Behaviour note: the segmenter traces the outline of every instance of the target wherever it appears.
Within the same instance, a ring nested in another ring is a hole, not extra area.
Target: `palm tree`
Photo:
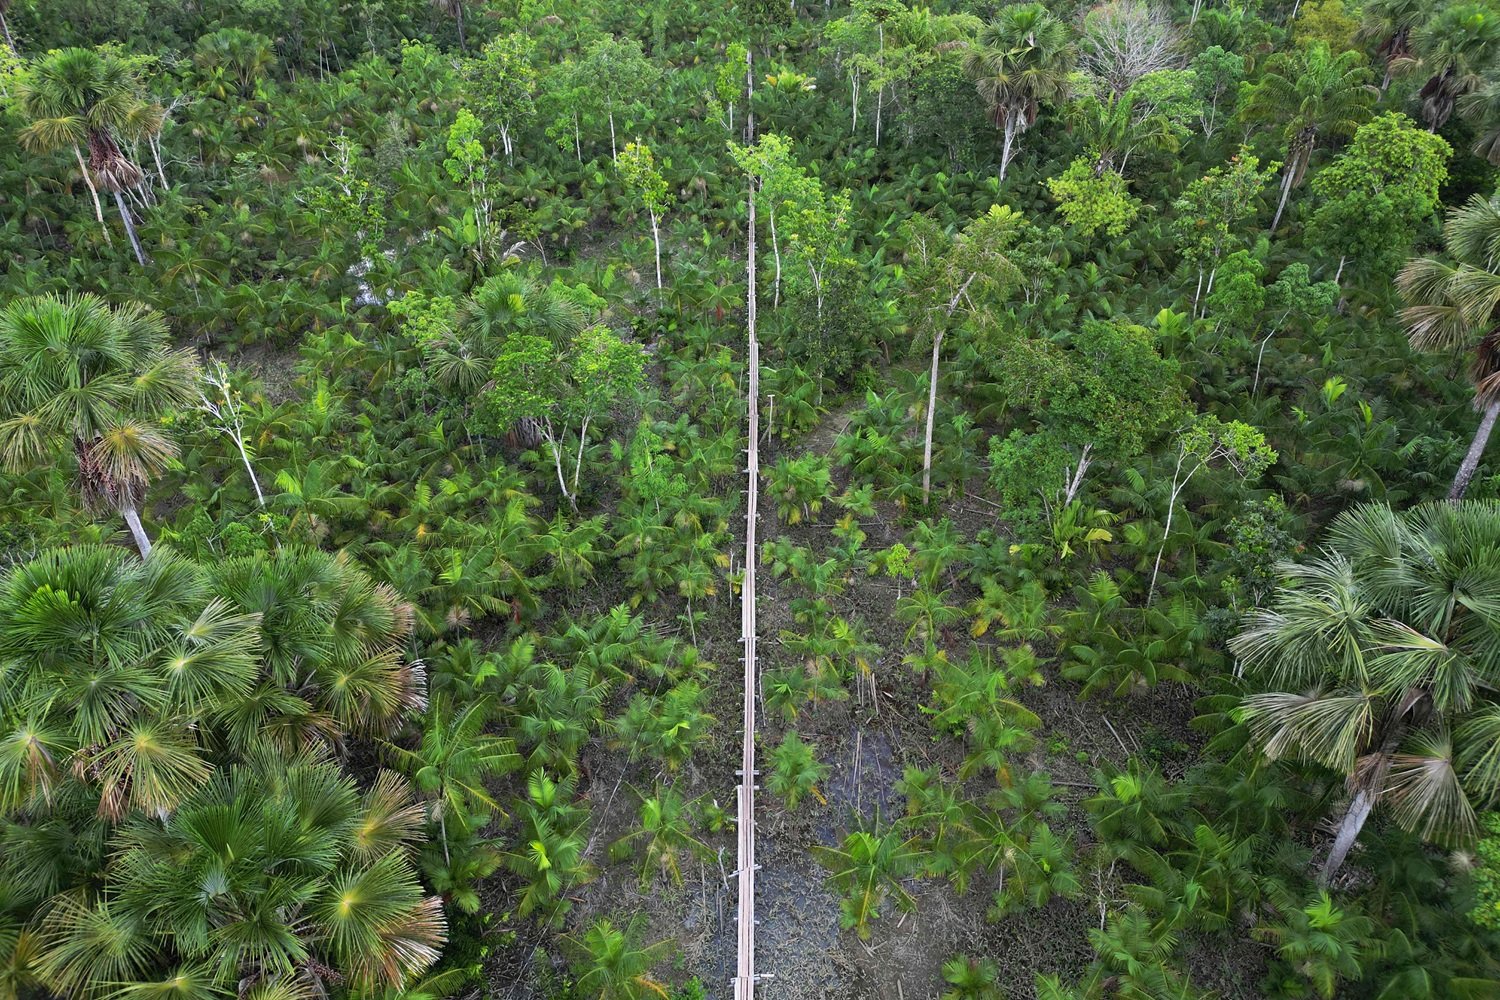
[[[1427,0],[1370,0],[1363,7],[1359,36],[1366,41],[1376,43],[1376,52],[1384,62],[1385,68],[1379,91],[1384,96],[1394,75],[1411,57],[1411,35],[1421,22],[1429,7]]]
[[[640,876],[642,890],[650,887],[653,868],[668,876],[679,887],[683,881],[678,860],[683,851],[701,854],[709,853],[708,846],[692,834],[692,810],[695,802],[684,800],[679,792],[669,786],[658,787],[654,796],[640,796],[639,827],[619,842],[624,844],[641,837],[646,841]]]
[[[254,690],[221,706],[218,718],[232,746],[245,753],[266,740],[290,752],[310,742],[337,745],[344,732],[387,737],[407,713],[423,706],[425,696],[421,666],[406,657],[413,621],[413,609],[389,586],[377,583],[347,556],[287,545],[274,551],[226,560],[207,569],[213,591],[259,621],[265,659]]]
[[[363,989],[401,986],[434,964],[447,933],[440,899],[425,896],[408,852],[421,834],[407,791],[385,774],[364,796],[334,761],[314,755],[262,752],[201,788],[170,818],[136,818],[115,838],[98,895],[66,892],[53,898],[41,922],[43,949],[38,966],[44,983],[60,995],[89,998],[134,994],[206,998],[225,994],[248,982],[279,983],[297,996],[307,980],[345,980]]]
[[[20,133],[21,144],[30,150],[43,153],[70,148],[93,198],[97,219],[104,226],[97,188],[111,191],[138,262],[144,267],[147,261],[122,192],[140,185],[144,174],[121,148],[141,139],[153,139],[164,123],[164,109],[148,97],[133,65],[123,56],[110,51],[70,48],[52,51],[38,58],[28,69],[17,92],[19,108],[30,123]],[[85,146],[89,152],[86,164],[81,150]]]
[[[455,19],[459,47],[461,52],[466,52],[466,44],[463,0],[431,0],[432,5],[435,10],[445,15]]]
[[[1477,834],[1476,806],[1485,806],[1500,789],[1500,707],[1493,694],[1500,677],[1500,621],[1491,595],[1500,583],[1500,502],[1465,501],[1457,504],[1429,503],[1399,513],[1380,503],[1347,510],[1332,524],[1323,553],[1305,564],[1286,564],[1288,579],[1268,607],[1253,611],[1231,646],[1249,674],[1282,690],[1245,697],[1236,711],[1268,758],[1294,756],[1344,775],[1351,796],[1321,875],[1325,883],[1338,870],[1375,806],[1385,805],[1400,826],[1442,846],[1469,843]]]
[[[998,985],[999,967],[993,959],[959,955],[944,962],[941,971],[944,980],[948,987],[939,1000],[1003,1000],[1004,995]]]
[[[23,811],[46,805],[80,783],[98,796],[97,813],[114,821],[133,811],[165,816],[207,780],[212,770],[199,742],[226,702],[245,695],[255,676],[260,646],[256,619],[215,598],[197,566],[163,551],[143,562],[114,547],[81,546],[54,550],[14,570],[0,587],[0,652],[8,663],[0,708],[0,810]]]
[[[1352,134],[1370,115],[1377,91],[1368,84],[1369,71],[1362,55],[1351,50],[1334,55],[1324,42],[1307,47],[1280,53],[1270,58],[1261,81],[1250,91],[1242,110],[1247,120],[1258,120],[1281,125],[1286,149],[1280,197],[1270,230],[1277,229],[1292,189],[1302,182],[1318,143]]]
[[[581,830],[588,817],[587,807],[576,803],[576,778],[570,776],[555,782],[539,769],[528,776],[526,799],[515,808],[520,820],[517,834],[513,839],[519,848],[503,855],[506,867],[526,881],[516,911],[524,917],[538,910],[547,910],[548,921],[559,919],[570,906],[565,894],[570,885],[587,880],[592,872],[583,856],[587,846]]]
[[[987,105],[994,124],[1002,130],[1002,153],[999,178],[1003,183],[1018,138],[1034,124],[1043,105],[1062,102],[1068,93],[1068,77],[1075,57],[1067,25],[1049,13],[1042,3],[1025,3],[1002,8],[980,32],[975,47],[965,54],[964,71],[975,83],[978,94]]]
[[[880,835],[862,829],[849,833],[839,849],[816,844],[812,849],[819,862],[831,871],[829,881],[846,896],[840,902],[840,924],[845,929],[854,929],[861,940],[868,940],[872,933],[869,922],[880,915],[880,908],[887,898],[894,898],[899,908],[907,912],[915,908],[915,900],[902,883],[916,870],[922,855],[916,837],[906,838],[896,827],[889,827]]]
[[[1411,34],[1411,48],[1430,75],[1419,92],[1422,118],[1434,132],[1448,121],[1460,99],[1478,88],[1500,52],[1500,17],[1488,4],[1459,2],[1444,7]]]
[[[169,350],[166,326],[157,313],[135,303],[113,308],[93,295],[23,297],[0,308],[0,460],[9,470],[21,470],[72,453],[78,487],[88,507],[109,506],[124,516],[143,558],[152,548],[137,509],[152,478],[164,470],[177,447],[152,419],[177,406],[190,406],[197,398],[200,372],[191,352]]]
[[[1474,387],[1474,407],[1482,413],[1481,420],[1448,494],[1450,500],[1462,499],[1476,471],[1500,411],[1500,325],[1497,321],[1497,295],[1500,291],[1500,196],[1485,198],[1475,194],[1466,205],[1451,211],[1444,225],[1444,246],[1453,263],[1432,256],[1409,260],[1396,282],[1408,306],[1401,313],[1412,345],[1415,349],[1470,353],[1470,378]]]
[[[664,959],[671,944],[665,941],[649,945],[639,944],[645,921],[644,915],[635,913],[620,928],[607,918],[601,918],[582,933],[564,938],[564,944],[575,956],[576,990],[579,997],[600,1000],[642,1000],[649,997],[665,998],[668,994],[665,985],[651,977],[650,970]]]

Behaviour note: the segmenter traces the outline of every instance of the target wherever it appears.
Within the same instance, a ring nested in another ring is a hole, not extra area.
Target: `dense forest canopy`
[[[1500,409],[1500,6],[1486,0],[1116,0],[1016,3],[882,0],[0,0],[0,1000],[636,1000],[732,997],[743,698],[757,705],[756,909],[761,996],[957,1000],[1433,1000],[1500,997],[1500,466],[1486,449]],[[748,434],[757,447],[756,659],[743,670]],[[752,316],[759,346],[757,412],[749,408]]]

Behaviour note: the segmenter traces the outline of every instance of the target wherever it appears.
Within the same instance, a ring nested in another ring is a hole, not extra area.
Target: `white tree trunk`
[[[105,236],[107,245],[112,245],[112,238],[102,212],[102,207],[97,188],[94,183],[88,168],[79,148],[74,144],[73,149],[81,174],[90,193],[97,219]]]
[[[134,539],[140,554],[143,559],[150,556],[152,549],[152,544],[142,525],[138,512],[133,502],[127,501],[120,506],[120,511]]]
[[[940,349],[944,334],[940,330],[934,337],[930,371],[930,380],[924,436],[923,469],[923,500],[924,506],[928,503],[930,494],[931,465],[932,447],[939,366]]]
[[[661,244],[659,232],[658,218],[654,210],[650,210],[650,216],[655,254],[656,285],[659,293],[663,288],[661,264]]]

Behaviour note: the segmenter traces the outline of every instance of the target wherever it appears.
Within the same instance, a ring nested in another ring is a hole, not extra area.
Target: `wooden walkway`
[[[757,975],[755,971],[755,799],[756,783],[755,746],[757,673],[756,648],[756,581],[759,460],[758,445],[759,348],[756,333],[756,249],[755,178],[751,176],[748,187],[747,402],[747,474],[748,478],[743,587],[742,591],[743,699],[742,759],[737,796],[737,871],[738,893],[737,920],[737,969],[734,984],[734,1000],[753,1000]],[[752,79],[747,55],[747,91]],[[751,136],[753,127],[747,117],[747,136]]]

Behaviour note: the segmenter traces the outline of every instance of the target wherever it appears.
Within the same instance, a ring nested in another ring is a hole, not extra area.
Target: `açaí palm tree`
[[[1440,846],[1472,843],[1478,828],[1476,814],[1500,793],[1500,592],[1500,502],[1466,501],[1457,504],[1430,502],[1399,513],[1380,503],[1347,510],[1331,526],[1322,554],[1304,563],[1283,566],[1287,578],[1268,607],[1254,610],[1231,645],[1250,678],[1270,684],[1273,691],[1247,696],[1236,711],[1268,758],[1296,757],[1344,776],[1350,796],[1320,878],[1325,882],[1339,869],[1373,809],[1382,805],[1399,825]]]
[[[71,454],[82,499],[91,507],[107,506],[123,515],[144,558],[152,548],[137,509],[152,478],[164,471],[177,446],[153,419],[173,408],[191,406],[197,397],[200,370],[191,352],[170,350],[165,323],[157,313],[134,302],[113,308],[93,295],[46,296],[17,299],[0,308],[0,461],[11,471],[23,470]]]

